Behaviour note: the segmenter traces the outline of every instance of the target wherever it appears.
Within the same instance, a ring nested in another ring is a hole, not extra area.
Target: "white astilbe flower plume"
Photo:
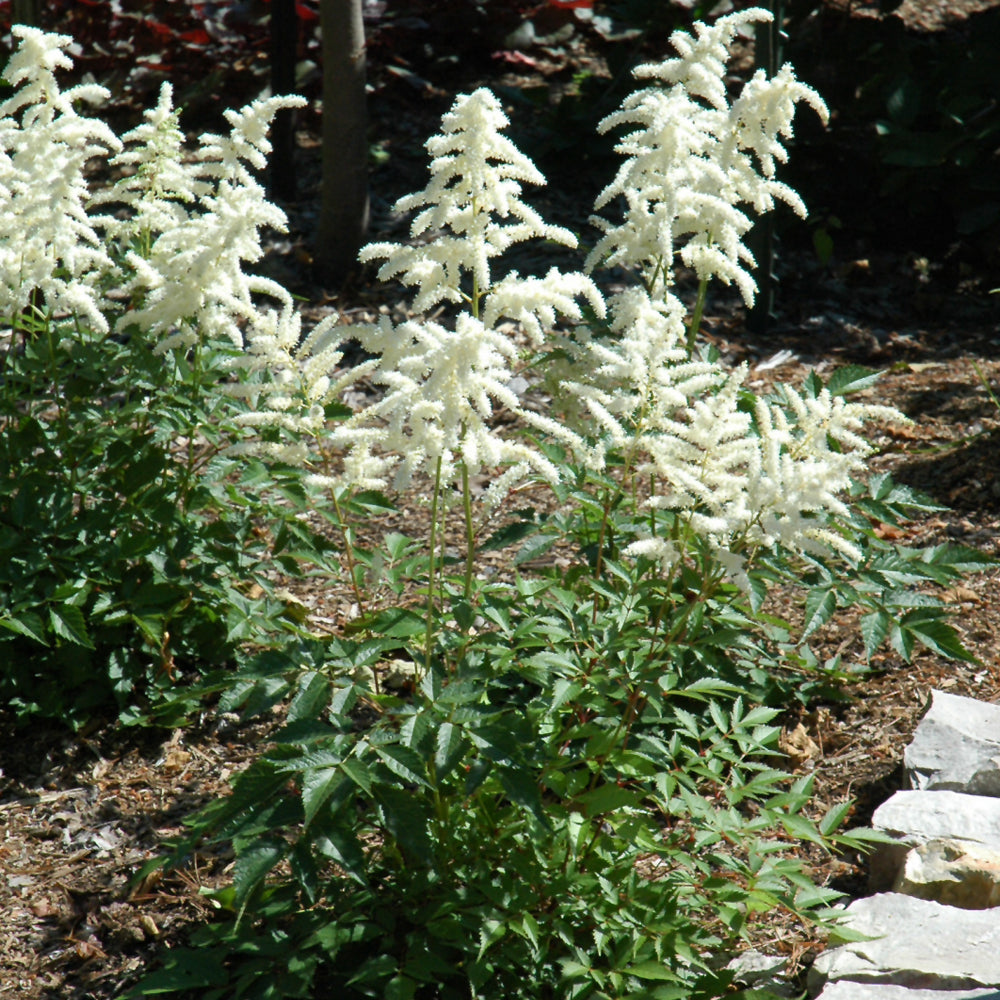
[[[779,545],[794,553],[835,553],[854,561],[862,555],[836,528],[836,519],[850,513],[841,496],[865,469],[865,461],[874,449],[860,434],[866,420],[905,422],[906,418],[891,407],[851,402],[824,389],[811,396],[782,385],[779,400],[757,399],[751,411],[741,403],[746,366],[729,374],[720,390],[680,408],[650,414],[637,446],[645,457],[638,472],[655,477],[659,488],[649,501],[651,506],[679,513],[690,529],[709,542],[723,571],[742,587],[750,588],[744,568],[748,551]],[[632,544],[629,553],[663,560],[666,569],[682,557],[675,540],[648,538]]]
[[[91,206],[112,205],[126,210],[94,219],[102,226],[107,239],[117,245],[122,254],[136,247],[141,256],[148,257],[154,238],[188,222],[192,207],[199,197],[209,193],[210,185],[184,162],[184,136],[179,123],[179,112],[173,108],[173,93],[170,83],[163,83],[156,107],[144,111],[145,121],[122,137],[125,148],[110,160],[112,167],[123,171],[123,178],[110,187],[95,193],[91,199]]]
[[[372,371],[374,360],[342,369],[343,354],[339,318],[335,313],[325,318],[303,339],[300,314],[287,304],[280,309],[263,309],[257,315],[244,352],[233,360],[230,367],[244,376],[228,386],[228,395],[248,401],[251,410],[234,418],[237,424],[257,432],[229,448],[230,454],[250,454],[305,469],[308,479],[326,484],[334,479],[328,467],[330,446],[327,433],[326,405],[338,401],[345,388]],[[361,489],[381,485],[382,479],[369,473],[351,481],[351,485]]]
[[[284,232],[286,225],[285,213],[268,201],[251,168],[263,168],[271,148],[266,131],[278,109],[302,106],[302,98],[287,96],[255,101],[240,111],[224,113],[232,128],[228,136],[203,134],[197,157],[188,168],[192,179],[188,185],[175,176],[173,194],[191,193],[197,201],[184,218],[167,207],[164,222],[174,222],[152,239],[146,255],[129,251],[125,260],[134,273],[127,287],[140,303],[118,322],[121,329],[136,326],[146,332],[158,353],[203,342],[230,342],[241,348],[253,324],[264,322],[254,301],[255,294],[271,296],[283,310],[291,306],[290,294],[277,282],[243,273],[243,263],[257,261],[263,254],[259,237],[263,226]],[[162,93],[153,127],[140,137],[137,162],[155,164],[159,155],[159,143],[170,128],[169,94]]]
[[[698,396],[719,386],[726,378],[717,365],[698,360],[689,360],[684,345],[684,306],[674,295],[655,300],[642,288],[629,288],[609,299],[610,329],[614,337],[607,340],[590,340],[581,358],[586,376],[586,381],[565,380],[560,387],[583,405],[604,433],[603,443],[617,449],[628,446],[657,415],[685,407]],[[577,455],[588,464],[603,465],[603,449],[599,446]]]
[[[500,409],[546,433],[559,429],[557,422],[526,410],[509,386],[516,371],[520,347],[497,327],[511,319],[528,343],[539,347],[560,315],[575,323],[584,319],[583,302],[598,316],[604,316],[604,300],[589,277],[552,270],[542,278],[522,277],[516,271],[495,282],[491,263],[516,242],[538,237],[576,246],[574,235],[547,223],[521,200],[521,183],[544,184],[540,171],[500,131],[509,124],[496,97],[485,88],[459,97],[443,119],[441,134],[428,140],[431,180],[426,188],[397,202],[399,211],[419,209],[410,229],[414,239],[429,238],[427,245],[371,244],[361,251],[360,260],[383,259],[379,274],[383,280],[395,277],[417,290],[411,308],[418,313],[442,302],[466,305],[450,327],[431,320],[350,329],[366,350],[380,356],[369,379],[384,395],[332,431],[332,445],[346,451],[348,467],[369,482],[390,475],[393,488],[404,488],[418,472],[444,483],[455,483],[460,476],[504,467],[488,491],[487,502],[496,502],[518,479],[533,472],[555,483],[559,472],[538,450],[503,434],[496,418]]]
[[[359,260],[385,259],[378,273],[382,281],[397,277],[403,284],[419,288],[412,309],[422,313],[442,301],[460,303],[486,291],[492,284],[490,260],[504,253],[514,243],[537,237],[576,247],[576,238],[567,230],[546,224],[538,214],[521,200],[521,182],[544,184],[544,178],[533,164],[501,131],[509,124],[496,97],[483,87],[470,95],[460,95],[442,121],[442,132],[425,144],[432,159],[430,167],[431,179],[425,190],[401,198],[394,207],[403,212],[421,208],[411,224],[411,237],[432,236],[429,243],[414,246],[388,243],[371,244],[360,251]],[[463,289],[463,274],[471,274],[474,289]]]
[[[335,327],[325,323],[299,347],[297,330],[281,311],[273,319],[273,331],[257,323],[248,339],[251,358],[240,363],[253,376],[243,391],[256,408],[243,422],[260,430],[261,441],[241,444],[240,450],[296,460],[310,470],[310,482],[334,488],[405,488],[415,481],[457,485],[483,470],[494,476],[485,500],[495,504],[514,483],[532,473],[555,483],[559,470],[536,449],[505,433],[501,411],[545,433],[562,432],[555,420],[525,410],[511,385],[524,341],[539,347],[560,315],[578,323],[584,318],[583,302],[597,315],[604,315],[604,301],[589,277],[552,270],[541,279],[512,273],[494,283],[490,262],[514,242],[539,236],[574,245],[572,234],[547,224],[520,200],[520,182],[544,183],[535,166],[498,132],[508,124],[496,98],[486,89],[459,98],[444,119],[442,134],[426,144],[433,158],[430,183],[424,191],[401,200],[396,207],[421,209],[412,225],[414,237],[434,234],[429,245],[372,244],[361,251],[361,260],[383,258],[380,277],[395,277],[417,289],[412,306],[414,313],[445,301],[467,306],[449,322],[415,319],[395,326],[386,316],[377,324],[342,327],[341,334],[355,340],[374,358],[346,374],[337,369],[342,360]],[[364,376],[379,398],[348,418],[321,429],[324,407],[350,382]],[[523,334],[520,345],[498,329],[504,319]]]
[[[749,306],[757,291],[751,271],[756,262],[742,241],[754,222],[747,209],[758,215],[771,210],[781,200],[802,216],[806,210],[798,194],[775,178],[776,162],[787,158],[782,141],[791,137],[795,104],[804,100],[826,121],[827,108],[815,91],[798,81],[788,64],[771,80],[758,71],[731,106],[726,93],[725,66],[727,48],[743,24],[771,21],[771,13],[757,8],[721,17],[714,25],[695,24],[696,38],[680,30],[670,37],[679,57],[637,67],[634,76],[656,82],[626,98],[621,108],[600,122],[601,133],[622,125],[635,129],[624,136],[615,149],[626,158],[613,181],[599,196],[595,205],[599,211],[620,196],[625,200],[624,220],[618,225],[598,217],[592,221],[604,232],[586,261],[588,271],[600,263],[636,268],[648,290],[672,285],[675,255],[704,282],[714,277],[726,284],[735,284]]]
[[[505,485],[532,471],[555,483],[559,471],[538,452],[524,444],[501,437],[490,425],[500,407],[520,414],[521,403],[508,386],[514,349],[508,339],[465,312],[458,316],[453,330],[430,320],[361,328],[356,335],[366,350],[382,354],[382,362],[369,378],[384,389],[383,398],[355,414],[334,432],[336,444],[368,454],[374,449],[386,457],[385,473],[392,469],[392,488],[405,489],[418,472],[436,476],[439,459],[441,482],[457,483],[463,463],[471,476],[485,467],[512,466],[504,480]],[[394,358],[391,366],[384,363],[387,356]]]
[[[16,90],[0,107],[0,316],[11,318],[31,304],[42,305],[52,314],[69,313],[86,318],[94,329],[104,332],[109,328],[103,313],[106,304],[97,287],[101,279],[113,266],[86,212],[88,189],[83,170],[89,158],[120,149],[120,142],[104,122],[79,115],[74,107],[78,102],[99,103],[109,96],[104,87],[88,84],[61,91],[55,73],[73,64],[64,51],[73,39],[17,24],[12,30],[18,44],[2,76]]]

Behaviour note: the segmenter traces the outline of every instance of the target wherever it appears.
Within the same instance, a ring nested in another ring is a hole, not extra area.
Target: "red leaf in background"
[[[172,38],[175,34],[174,30],[164,23],[151,19],[146,19],[144,23],[153,33],[161,37],[168,38]]]
[[[296,6],[296,12],[299,19],[306,22],[320,19],[319,18],[319,14],[314,10],[303,3],[297,1]]]
[[[178,36],[181,40],[197,46],[210,44],[212,40],[211,36],[203,29],[193,29],[182,33]]]
[[[595,0],[548,0],[551,4],[557,7],[566,9],[592,8]]]

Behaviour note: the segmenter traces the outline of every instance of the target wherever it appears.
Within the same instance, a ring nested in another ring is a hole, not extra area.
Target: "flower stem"
[[[357,569],[353,551],[353,540],[340,505],[337,490],[332,488],[331,495],[337,520],[344,546],[344,552],[352,588],[361,614],[365,613],[366,603],[358,581]]]
[[[466,538],[466,559],[464,589],[464,595],[466,602],[471,599],[475,560],[475,536],[471,498],[471,492],[468,468],[464,460],[461,465]]]
[[[687,332],[686,346],[689,357],[693,355],[707,297],[708,278],[704,278],[700,281],[696,303]]]
[[[431,668],[434,630],[435,593],[436,571],[436,553],[438,542],[439,526],[438,521],[439,501],[441,489],[441,479],[442,459],[439,455],[436,463],[435,478],[431,511],[431,525],[429,543],[429,565],[427,607],[425,623],[425,673],[429,673]]]

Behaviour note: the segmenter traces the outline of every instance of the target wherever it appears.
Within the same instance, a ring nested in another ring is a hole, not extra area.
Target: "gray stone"
[[[873,826],[915,844],[934,839],[960,839],[1000,847],[1000,799],[951,791],[930,791],[904,790],[896,793],[875,811],[872,820]]]
[[[932,840],[959,840],[974,841],[1000,850],[1000,799],[948,791],[927,791],[905,790],[896,793],[876,810],[872,818],[872,826],[897,838],[898,844],[880,846],[872,856],[870,867],[871,888],[875,890],[889,889],[900,875],[910,848]]]
[[[785,973],[788,962],[787,957],[767,955],[755,950],[748,950],[737,956],[727,963],[725,968],[734,973],[734,982],[781,997],[793,997],[801,993],[792,984]]]
[[[911,848],[935,840],[952,840],[975,841],[1000,850],[1000,799],[969,795],[948,791],[900,791],[875,811],[871,825],[897,838],[897,843],[880,845],[871,856],[869,866],[869,881],[871,891],[887,891],[892,889],[901,877]]]
[[[843,925],[849,930],[873,939],[850,942],[829,949],[818,957],[809,974],[810,989],[817,991],[829,981],[848,980],[855,982],[892,984],[926,990],[959,990],[983,987],[1000,987],[1000,915],[994,910],[966,910],[895,893],[882,893],[852,903],[844,912]]]
[[[930,707],[914,733],[913,740],[904,753],[904,764],[912,787],[919,790],[956,790],[979,795],[1000,796],[1000,706],[935,690],[932,694]]]
[[[971,841],[947,840],[933,840],[911,849],[893,887],[894,891],[917,897],[967,909],[983,909],[1000,905],[1000,851]]]
[[[948,991],[916,989],[890,984],[875,984],[838,980],[827,985],[815,1000],[1000,1000],[1000,991],[989,987],[980,989]]]

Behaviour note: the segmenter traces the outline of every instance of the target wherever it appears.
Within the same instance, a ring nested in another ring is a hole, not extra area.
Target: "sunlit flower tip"
[[[71,36],[52,33],[24,24],[15,24],[11,29],[13,37],[19,40],[17,47],[10,57],[3,73],[3,79],[15,87],[27,80],[31,80],[43,73],[52,74],[59,69],[71,69],[73,65],[72,59],[63,51],[74,43]]]
[[[726,65],[729,47],[743,25],[755,23],[770,23],[773,19],[772,12],[762,8],[751,8],[720,17],[711,25],[696,21],[694,26],[695,36],[679,28],[670,35],[670,43],[679,56],[654,64],[644,64],[635,68],[633,74],[637,79],[649,78],[658,79],[670,84],[681,84],[691,95],[703,98],[716,108],[724,108],[727,103],[725,84]]]
[[[563,273],[553,267],[544,278],[522,278],[515,270],[494,286],[486,297],[483,312],[483,321],[486,327],[493,328],[502,316],[517,321],[536,345],[545,338],[544,327],[552,328],[558,315],[577,323],[583,319],[582,310],[576,299],[583,298],[597,317],[603,318],[607,309],[600,291],[590,278],[578,273]]]

